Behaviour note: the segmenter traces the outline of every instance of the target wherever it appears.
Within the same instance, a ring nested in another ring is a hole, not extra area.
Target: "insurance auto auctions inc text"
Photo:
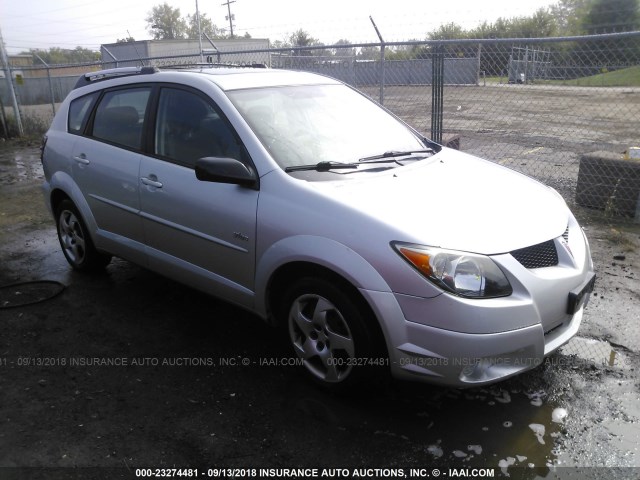
[[[495,476],[494,469],[489,468],[485,469],[472,468],[446,469],[442,470],[435,468],[366,468],[344,469],[327,469],[305,468],[299,469],[277,468],[265,468],[252,471],[260,478],[366,478],[370,479],[387,478],[437,478],[441,477],[466,478],[492,478]]]

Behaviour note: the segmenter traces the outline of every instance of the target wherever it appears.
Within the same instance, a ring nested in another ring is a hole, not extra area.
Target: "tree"
[[[227,38],[223,33],[222,29],[218,28],[205,13],[200,13],[200,31],[213,39],[216,38]],[[186,32],[187,38],[194,39],[198,39],[198,29],[197,14],[192,15],[187,15],[186,20],[187,27]]]
[[[364,46],[366,47],[361,47],[359,52],[357,58],[361,60],[380,60],[380,48],[373,46]]]
[[[416,45],[401,45],[392,47],[386,49],[385,54],[385,59],[390,60],[405,60],[409,59],[418,58],[416,49]],[[416,39],[411,39],[408,41],[416,41]]]
[[[120,39],[119,37],[116,41],[116,43],[128,43],[135,42],[135,38],[134,38],[131,36]]]
[[[428,38],[432,40],[440,40],[459,39],[466,38],[467,32],[459,25],[451,21],[450,23],[442,25],[433,31],[428,34]]]
[[[582,24],[584,32],[588,34],[599,34],[621,32],[637,30],[640,26],[640,0],[593,0],[590,9],[583,19]]]
[[[350,45],[352,45],[350,41],[346,39],[340,39],[333,45],[340,46],[345,46],[342,48],[338,48],[332,49],[333,56],[344,57],[354,57],[356,54],[356,49]]]
[[[582,21],[588,11],[593,0],[559,0],[557,4],[550,6],[550,11],[554,18],[558,29],[564,35],[578,35],[582,34]]]
[[[467,38],[544,38],[557,35],[558,31],[558,25],[553,13],[549,9],[541,8],[536,11],[533,15],[527,17],[499,18],[493,23],[484,22],[477,27],[466,32],[466,39]],[[465,38],[465,37],[451,37],[454,38]]]
[[[52,47],[48,50],[34,49],[21,53],[34,55],[33,61],[34,65],[41,65],[41,62],[34,56],[37,55],[45,62],[50,65],[81,63],[95,62],[100,60],[100,54],[101,53],[79,46],[74,49],[62,49],[58,47]]]
[[[520,37],[529,38],[545,38],[555,36],[558,32],[556,20],[553,15],[548,9],[540,8],[531,17],[520,17],[513,20],[512,25],[512,34]]]
[[[271,48],[275,49],[286,48],[290,47],[291,46],[288,42],[287,40],[276,40],[272,42],[271,43]]]
[[[148,25],[147,29],[152,35],[154,39],[179,39],[184,38],[187,30],[187,22],[181,17],[179,8],[173,8],[167,2],[153,7],[146,19]]]
[[[289,45],[293,47],[301,47],[316,46],[320,45],[320,42],[303,29],[300,29],[290,35],[288,41]],[[294,52],[294,56],[313,56],[313,50],[297,50]]]
[[[591,34],[601,34],[640,30],[640,0],[593,0],[587,14],[583,17],[582,26],[584,33]],[[636,60],[640,54],[640,49],[635,42],[621,38],[617,39],[599,40],[588,45],[591,50],[588,54],[578,51],[576,55],[583,64],[600,66],[607,65],[610,70],[636,64]]]
[[[442,40],[463,39],[468,36],[468,32],[464,30],[461,26],[453,22],[442,25],[437,29],[429,33],[428,37],[433,40]],[[447,53],[450,56],[460,57],[464,56],[465,46],[461,45],[452,44],[443,46],[443,51]],[[429,54],[430,49],[425,49],[420,52],[415,52],[422,57]]]

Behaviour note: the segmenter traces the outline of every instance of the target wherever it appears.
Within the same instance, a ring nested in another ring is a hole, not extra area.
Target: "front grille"
[[[558,264],[558,257],[556,248],[553,239],[545,242],[521,249],[512,251],[511,254],[514,258],[526,268],[530,269],[535,268],[551,267]]]
[[[568,243],[569,239],[569,227],[568,225],[565,231],[562,235],[562,236],[566,243]]]

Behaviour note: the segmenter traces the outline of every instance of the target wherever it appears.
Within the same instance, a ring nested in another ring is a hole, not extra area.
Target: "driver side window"
[[[242,161],[241,149],[236,136],[227,122],[205,98],[186,90],[171,88],[162,88],[160,94],[156,124],[154,153],[187,167],[193,167],[197,159],[205,157],[224,157],[237,159]]]

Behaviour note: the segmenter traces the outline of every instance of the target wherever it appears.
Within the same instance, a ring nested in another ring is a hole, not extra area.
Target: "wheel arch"
[[[65,191],[59,188],[56,188],[51,191],[50,199],[52,211],[55,213],[57,210],[59,205],[63,200],[67,199],[73,201]]]
[[[89,206],[84,196],[70,175],[65,172],[59,171],[54,174],[50,182],[50,187],[49,200],[52,212],[55,218],[57,208],[61,201],[68,199],[74,204],[79,211],[92,239],[95,244],[96,238],[97,224]]]
[[[357,291],[361,289],[390,292],[390,287],[374,267],[355,251],[345,245],[328,238],[304,235],[284,238],[273,244],[260,256],[256,266],[255,289],[256,294],[255,311],[265,319],[272,319],[274,293],[279,291],[277,287],[282,283],[291,282],[298,278],[320,274],[338,279],[353,287]],[[365,298],[358,292],[359,297]],[[307,271],[310,275],[305,275]]]
[[[286,307],[283,302],[286,293],[292,285],[305,278],[316,278],[325,280],[336,286],[352,300],[358,310],[362,311],[362,316],[371,332],[371,337],[374,342],[373,346],[376,351],[388,354],[388,345],[386,331],[376,313],[365,297],[361,293],[357,287],[346,278],[333,270],[317,263],[306,261],[294,261],[280,266],[271,276],[267,289],[267,301],[268,321],[274,326],[280,328],[286,327],[283,322]]]
[[[356,287],[345,278],[331,269],[319,264],[307,261],[293,261],[282,265],[275,271],[269,280],[266,293],[266,298],[268,317],[270,323],[277,324],[282,305],[279,304],[288,288],[301,279],[307,277],[321,278],[339,285],[351,294],[373,314],[373,312]]]

